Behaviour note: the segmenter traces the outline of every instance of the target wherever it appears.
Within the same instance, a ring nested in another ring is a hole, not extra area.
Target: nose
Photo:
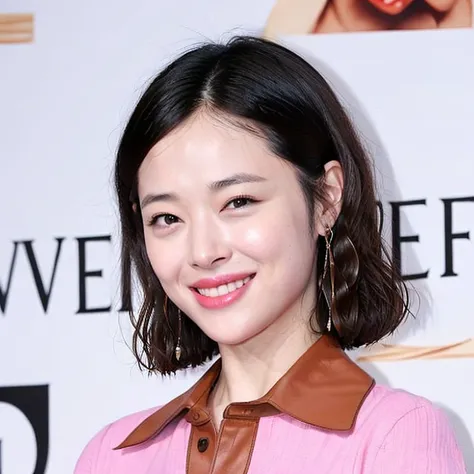
[[[194,222],[189,231],[189,261],[190,265],[197,268],[210,269],[228,260],[232,254],[228,239],[224,230],[216,223],[211,219],[202,218],[198,222]]]

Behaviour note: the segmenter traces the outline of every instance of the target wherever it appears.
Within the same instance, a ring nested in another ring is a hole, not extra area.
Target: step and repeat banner
[[[128,413],[164,403],[190,386],[203,370],[186,372],[169,381],[139,373],[129,349],[131,331],[118,288],[117,214],[111,184],[114,152],[127,116],[144,85],[163,65],[191,46],[207,40],[224,41],[234,34],[258,34],[277,39],[306,57],[328,78],[357,124],[366,145],[374,157],[386,237],[411,288],[415,315],[391,340],[350,354],[380,382],[428,397],[445,410],[453,424],[471,473],[474,469],[474,36],[471,0],[245,0],[111,1],[74,3],[57,1],[0,0],[0,474],[63,474],[71,471],[84,445],[102,426]]]

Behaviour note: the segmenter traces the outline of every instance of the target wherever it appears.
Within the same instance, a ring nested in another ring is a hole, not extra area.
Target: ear
[[[335,160],[332,160],[325,165],[324,185],[325,201],[320,203],[318,207],[319,211],[315,222],[316,229],[319,235],[325,235],[328,227],[332,229],[341,211],[342,206],[344,183],[343,171],[339,162]]]

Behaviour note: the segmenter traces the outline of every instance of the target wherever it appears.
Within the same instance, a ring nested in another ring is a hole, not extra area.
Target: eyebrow
[[[227,178],[213,182],[209,184],[209,188],[213,191],[218,191],[224,188],[235,185],[245,183],[263,182],[267,180],[260,176],[254,174],[242,173],[237,173]]]
[[[228,187],[240,184],[262,182],[267,181],[266,179],[258,175],[246,173],[237,173],[224,179],[212,182],[207,187],[212,191],[216,192]],[[175,202],[179,200],[178,196],[174,193],[163,193],[159,194],[149,194],[145,196],[141,202],[141,207],[142,209],[149,204],[157,202]]]

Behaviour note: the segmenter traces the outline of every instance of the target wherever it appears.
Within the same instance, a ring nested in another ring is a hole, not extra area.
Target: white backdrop
[[[106,423],[131,412],[164,403],[192,384],[202,371],[189,372],[169,382],[139,374],[127,345],[130,333],[127,316],[119,311],[116,216],[111,185],[111,173],[116,143],[127,116],[145,82],[168,61],[194,43],[228,38],[234,33],[261,33],[275,1],[271,0],[228,2],[213,0],[162,2],[156,0],[84,2],[0,0],[0,42],[2,38],[1,14],[32,13],[31,19],[21,20],[25,42],[12,44],[13,34],[4,26],[0,55],[0,474],[63,474],[71,471],[86,441]],[[375,157],[388,231],[394,215],[400,215],[400,236],[417,236],[400,244],[404,274],[429,273],[412,282],[421,295],[417,321],[408,323],[395,338],[396,347],[383,346],[352,354],[377,380],[427,397],[446,410],[456,430],[469,467],[474,472],[474,318],[473,309],[474,277],[474,29],[439,30],[287,36],[281,40],[320,66],[350,110]]]

